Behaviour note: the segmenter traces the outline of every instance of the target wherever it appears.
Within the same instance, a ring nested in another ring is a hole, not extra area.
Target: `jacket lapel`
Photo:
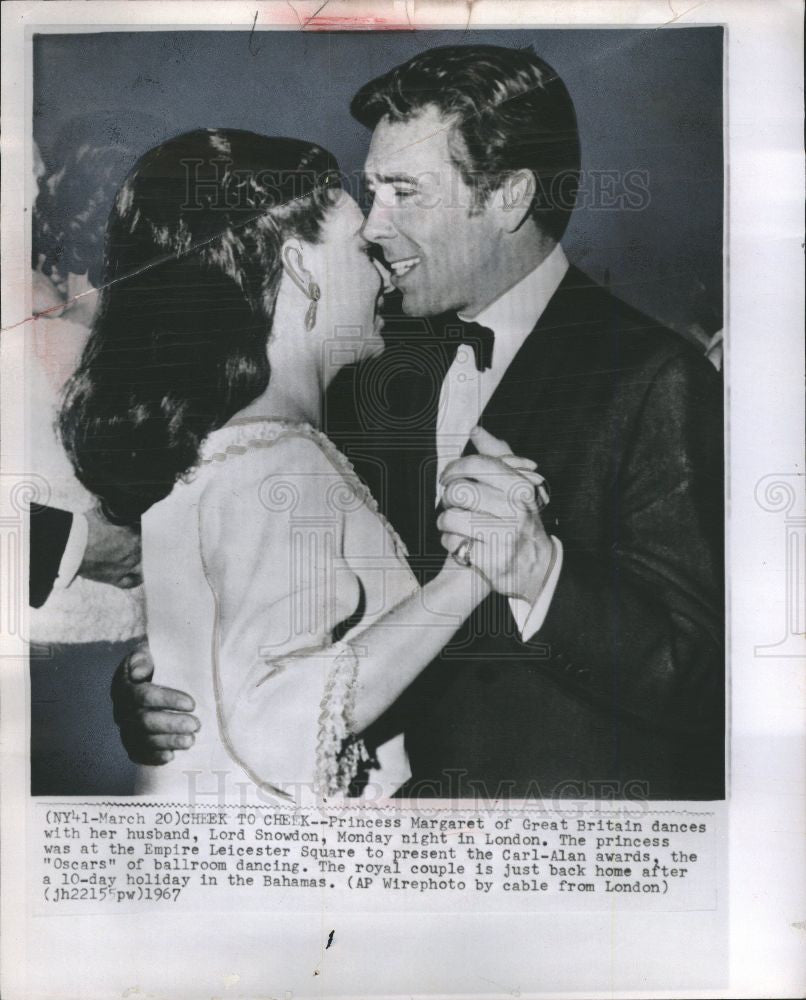
[[[516,354],[480,417],[479,423],[493,435],[506,441],[516,453],[532,454],[542,436],[540,427],[536,426],[534,417],[536,410],[541,410],[546,393],[550,390],[560,357],[565,353],[567,335],[575,324],[573,318],[575,297],[578,293],[580,282],[587,280],[576,268],[570,266],[559,287]],[[468,445],[464,453],[472,452],[472,446]]]
[[[596,318],[585,305],[585,290],[593,287],[591,281],[574,267],[570,267],[560,286],[513,360],[480,418],[479,424],[496,437],[507,442],[514,454],[530,458],[538,463],[538,471],[546,477],[552,499],[542,519],[549,532],[558,530],[564,507],[564,497],[553,486],[566,481],[566,464],[576,454],[573,446],[569,448],[568,437],[572,423],[569,408],[578,406],[579,379],[574,378],[575,358],[579,357],[581,364],[590,344],[590,336],[596,333]],[[464,454],[474,450],[469,442]]]

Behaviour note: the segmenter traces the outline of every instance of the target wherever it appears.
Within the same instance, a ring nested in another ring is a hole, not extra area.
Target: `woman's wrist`
[[[475,576],[472,584],[473,588],[473,592],[476,597],[476,606],[493,593],[493,589],[484,574],[477,568],[472,566],[467,569]]]
[[[460,565],[449,554],[438,574],[433,581],[446,590],[448,594],[455,595],[465,599],[472,610],[492,592],[492,588],[481,572],[476,567]]]

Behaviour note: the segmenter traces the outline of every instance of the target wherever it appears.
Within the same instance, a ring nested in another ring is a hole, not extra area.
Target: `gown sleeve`
[[[216,604],[212,658],[219,733],[229,753],[259,786],[288,794],[289,788],[303,784],[324,795],[346,792],[361,763],[364,748],[353,736],[352,713],[358,669],[358,656],[346,638],[334,643],[333,630],[356,610],[361,594],[359,581],[343,557],[345,494],[351,489],[314,440],[302,437],[283,437],[266,448],[250,450],[226,459],[226,468],[217,470],[199,500],[199,539],[204,571]]]

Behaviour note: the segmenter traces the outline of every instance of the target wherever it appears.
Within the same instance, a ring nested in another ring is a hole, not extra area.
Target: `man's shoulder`
[[[572,265],[546,310],[535,332],[543,331],[547,336],[552,336],[568,355],[587,360],[590,365],[600,365],[604,360],[617,361],[626,368],[645,367],[660,367],[673,358],[694,366],[713,369],[699,349],[680,334],[647,315]]]

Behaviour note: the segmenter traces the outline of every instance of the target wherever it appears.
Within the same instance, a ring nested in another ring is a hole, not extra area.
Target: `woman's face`
[[[364,217],[356,202],[346,193],[342,193],[327,215],[322,225],[320,243],[305,250],[306,261],[312,255],[310,268],[321,288],[316,329],[322,332],[329,366],[338,367],[379,354],[385,346],[380,332],[384,323],[377,311],[382,301],[384,283],[381,266],[368,256],[370,245],[361,235]]]

